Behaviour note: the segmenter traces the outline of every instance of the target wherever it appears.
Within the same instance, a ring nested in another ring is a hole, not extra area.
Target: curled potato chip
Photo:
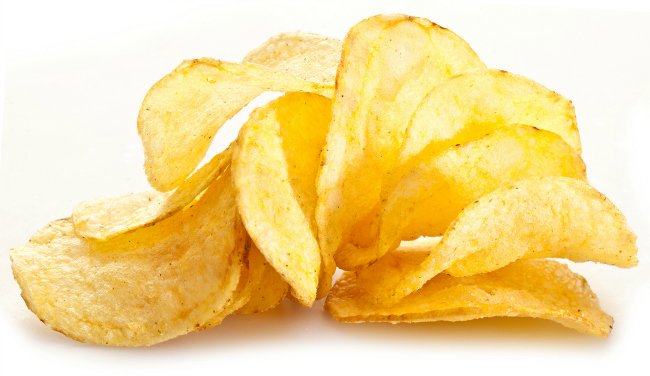
[[[83,342],[120,346],[152,345],[205,326],[228,305],[240,279],[244,233],[236,211],[235,196],[229,173],[213,182],[200,198],[185,209],[152,226],[128,233],[105,242],[88,241],[77,236],[69,219],[54,221],[34,235],[27,244],[11,250],[12,268],[26,304],[44,323],[68,336]]]
[[[263,65],[308,81],[320,82],[329,86],[334,86],[334,81],[341,54],[342,44],[340,40],[311,33],[295,32],[291,33],[283,33],[270,38],[260,46],[248,54],[242,61]]]
[[[498,70],[481,70],[464,73],[452,78],[433,88],[420,103],[417,109],[411,118],[395,169],[386,174],[382,187],[382,199],[389,192],[393,191],[395,186],[406,173],[420,162],[423,153],[425,158],[454,145],[461,144],[477,139],[499,127],[515,124],[525,124],[556,133],[560,136],[579,153],[581,149],[574,108],[569,100],[533,81],[521,76]],[[338,251],[341,259],[354,258],[358,248],[370,247],[376,239],[381,213],[377,207],[355,225],[350,243]]]
[[[551,320],[579,332],[599,337],[607,337],[612,329],[613,319],[600,308],[597,298],[583,277],[570,271],[567,266],[552,260],[531,259],[517,261],[503,268],[484,274],[466,277],[456,277],[440,274],[429,281],[420,289],[389,308],[374,304],[365,299],[364,294],[367,288],[362,280],[357,279],[354,272],[348,272],[336,283],[326,301],[325,310],[337,320],[344,322],[385,322],[398,323],[403,322],[464,321],[497,316],[514,317],[530,317]],[[399,250],[386,256],[391,261],[383,265],[396,269],[417,265],[426,257],[426,253]]]
[[[399,164],[406,164],[426,147],[431,152],[443,150],[448,147],[476,139],[498,127],[511,124],[526,124],[558,134],[579,153],[581,149],[574,108],[571,101],[535,82],[524,77],[503,71],[490,69],[462,74],[452,78],[433,89],[419,105],[409,124],[399,158]]]
[[[290,93],[254,111],[240,132],[233,156],[233,175],[239,209],[244,224],[249,234],[261,252],[273,267],[291,286],[293,295],[304,305],[310,306],[316,297],[321,267],[321,253],[317,242],[314,212],[316,204],[316,192],[315,183],[321,150],[331,117],[330,100],[319,95],[303,93]]]
[[[330,96],[333,88],[327,83],[305,80],[261,65],[249,63],[230,63],[204,58],[184,62],[172,72],[156,83],[147,94],[143,102],[138,118],[138,128],[145,152],[145,171],[151,185],[158,190],[167,191],[177,187],[195,168],[204,156],[215,134],[222,125],[256,97],[266,91],[303,92],[313,92]]]
[[[380,225],[376,243],[368,247],[337,253],[336,261],[339,266],[348,270],[367,265],[399,245],[400,240],[416,238],[420,236],[440,236],[458,214],[468,205],[480,197],[505,184],[528,177],[537,176],[566,176],[585,180],[585,166],[579,155],[556,134],[524,125],[514,125],[500,128],[477,140],[437,153],[418,156],[419,163],[411,169],[382,201]]]
[[[117,197],[104,198],[96,200],[83,202],[75,207],[72,218],[75,230],[78,235],[88,239],[105,240],[126,232],[151,225],[170,216],[190,203],[202,192],[230,165],[231,155],[231,149],[229,148],[214,157],[172,192],[149,192],[133,193]]]
[[[268,262],[255,246],[251,243],[251,251],[249,255],[250,261],[251,280],[250,285],[251,286],[248,301],[242,307],[237,310],[236,314],[245,314],[260,313],[271,309],[277,306],[287,294],[289,290],[289,286]]]
[[[333,118],[323,155],[323,163],[318,182],[319,199],[317,213],[320,244],[326,254],[333,254],[349,234],[352,226],[371,212],[379,201],[383,175],[393,167],[403,141],[410,118],[420,102],[432,88],[451,76],[476,69],[484,69],[484,65],[466,42],[452,32],[424,19],[400,15],[379,15],[360,22],[350,30],[344,42],[340,65],[337,73],[336,90],[332,106]]]
[[[385,304],[393,304],[420,288],[429,280],[444,271],[456,276],[465,276],[489,272],[502,267],[521,258],[566,258],[577,262],[592,261],[623,267],[631,267],[637,264],[636,237],[629,228],[623,215],[607,198],[583,181],[566,177],[538,177],[520,180],[511,185],[500,188],[482,197],[464,209],[450,225],[439,244],[432,248],[428,256],[422,263],[394,273],[381,273],[385,268],[383,258],[359,273],[359,278],[365,280],[364,285],[373,286],[368,292],[373,301]]]
[[[288,290],[288,286],[276,272],[269,266],[264,257],[255,246],[250,238],[246,236],[244,258],[247,262],[243,264],[238,285],[233,297],[222,311],[205,325],[200,329],[206,329],[220,324],[229,315],[235,313],[251,313],[262,312],[278,305]]]

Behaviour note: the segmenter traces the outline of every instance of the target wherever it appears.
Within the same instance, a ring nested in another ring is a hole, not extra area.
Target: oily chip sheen
[[[383,176],[395,165],[411,117],[420,102],[431,89],[453,75],[485,68],[483,63],[465,41],[452,32],[424,19],[400,15],[379,15],[360,22],[350,30],[344,41],[340,65],[337,74],[336,89],[332,106],[332,121],[323,153],[323,163],[318,182],[318,196],[317,219],[320,244],[326,254],[333,255],[351,233],[351,227],[371,213],[379,201]]]
[[[233,157],[233,176],[237,194],[237,202],[243,222],[248,232],[261,252],[273,267],[291,286],[293,295],[304,305],[309,306],[315,301],[321,270],[321,253],[317,239],[314,214],[316,203],[316,175],[319,165],[320,153],[331,118],[330,99],[314,94],[290,93],[255,110],[241,130]]]
[[[467,276],[490,272],[522,258],[565,258],[577,262],[594,261],[627,268],[637,265],[636,237],[629,228],[623,215],[607,198],[583,181],[566,177],[538,177],[525,179],[503,187],[483,196],[465,208],[450,225],[437,246],[431,248],[430,252],[421,264],[413,265],[398,272],[385,272],[384,258],[359,272],[359,279],[370,288],[367,292],[371,301],[388,305],[396,303],[409,294],[419,289],[428,281],[445,270],[455,276]]]
[[[326,301],[325,310],[337,320],[344,322],[380,322],[403,323],[442,321],[464,321],[497,316],[514,317],[530,317],[551,320],[579,332],[599,337],[607,337],[612,329],[613,319],[600,308],[597,298],[583,277],[570,271],[566,265],[550,260],[529,259],[517,261],[503,268],[489,273],[466,277],[456,277],[440,274],[429,281],[420,289],[389,308],[373,304],[364,298],[364,292],[368,287],[352,272],[348,272],[336,283]],[[392,269],[419,264],[426,257],[426,253],[400,250],[387,256],[392,262],[384,264]]]
[[[401,240],[417,238],[421,236],[441,236],[449,225],[464,208],[475,200],[503,185],[524,178],[536,176],[566,176],[585,180],[585,166],[578,153],[556,134],[525,125],[512,125],[499,128],[480,139],[433,154],[420,156],[418,164],[405,174],[392,191],[387,193],[380,207],[380,222],[376,242],[367,248],[360,248],[350,252],[337,254],[337,264],[344,269],[353,269],[369,264],[398,246]]]
[[[76,234],[88,239],[105,240],[126,232],[151,225],[170,216],[183,208],[191,202],[202,192],[230,165],[231,155],[231,149],[228,148],[199,169],[172,192],[160,192],[156,191],[126,194],[126,195],[83,202],[75,207],[72,218]]]
[[[77,236],[69,219],[54,221],[34,235],[28,243],[11,250],[12,268],[28,307],[44,322],[52,328],[80,341],[105,345],[126,346],[152,345],[205,326],[229,304],[239,283],[243,248],[243,232],[235,206],[235,196],[229,173],[213,183],[202,196],[189,207],[152,226],[140,229],[104,242],[89,241]]]

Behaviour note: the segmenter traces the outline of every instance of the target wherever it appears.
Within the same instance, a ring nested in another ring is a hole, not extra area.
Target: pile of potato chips
[[[543,317],[592,336],[608,336],[614,320],[600,309],[597,299],[583,278],[552,258],[599,262],[627,268],[637,264],[635,238],[618,208],[587,183],[574,110],[571,101],[527,78],[487,68],[468,44],[453,32],[424,19],[400,15],[380,15],[361,21],[350,30],[343,42],[314,34],[290,33],[273,37],[236,64],[205,58],[185,62],[155,84],[144,98],[137,125],[144,146],[146,175],[155,191],[80,203],[69,218],[54,221],[11,252],[13,270],[27,305],[45,324],[79,341],[118,346],[151,345],[196,330],[217,326],[227,315],[261,312],[275,307],[288,294],[307,307],[326,296],[325,309],[337,320],[348,322],[381,321],[394,322],[457,321],[496,316]],[[267,91],[285,92],[282,96],[254,110],[230,147],[197,169],[219,128],[258,95]],[[337,267],[347,270],[332,288],[332,278]]]

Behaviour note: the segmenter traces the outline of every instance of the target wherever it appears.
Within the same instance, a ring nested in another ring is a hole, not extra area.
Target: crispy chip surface
[[[72,218],[75,230],[78,235],[88,239],[105,240],[126,232],[142,227],[149,226],[170,216],[190,203],[202,192],[230,165],[231,155],[231,149],[228,148],[198,170],[172,192],[160,192],[156,191],[136,193],[84,202],[75,207]]]
[[[515,124],[526,124],[558,134],[580,154],[580,142],[573,105],[569,100],[533,81],[521,76],[498,70],[479,70],[455,76],[433,88],[420,103],[410,120],[395,169],[384,176],[382,188],[382,198],[393,190],[398,181],[412,168],[428,157],[455,145],[462,144],[479,138],[499,127]],[[356,248],[370,247],[375,240],[381,215],[377,207],[354,226],[350,244],[339,250],[340,258],[355,258]]]
[[[315,299],[321,270],[321,254],[317,240],[314,214],[316,203],[315,181],[320,158],[320,153],[331,118],[330,100],[319,95],[302,93],[290,93],[254,111],[240,132],[233,158],[233,174],[239,209],[246,229],[259,249],[273,267],[291,285],[293,295],[304,305],[311,305]]]
[[[228,305],[239,282],[243,247],[243,228],[239,222],[235,204],[235,195],[229,174],[214,182],[201,197],[189,207],[152,226],[128,233],[105,242],[88,241],[75,235],[71,221],[67,219],[55,221],[34,235],[28,243],[11,251],[12,267],[24,299],[28,306],[41,320],[54,329],[80,341],[106,345],[127,346],[151,345],[189,332],[205,325]]]
[[[226,306],[219,314],[215,316],[205,325],[200,329],[206,329],[221,324],[226,317],[234,313],[249,309],[252,306],[266,308],[274,302],[268,302],[263,299],[261,300],[259,296],[260,285],[268,281],[264,279],[268,268],[272,270],[262,255],[256,247],[248,235],[246,235],[243,257],[245,261],[242,266],[238,285],[233,297]],[[288,285],[279,277],[278,277],[284,286],[284,292],[288,291]],[[274,295],[269,298],[281,300],[282,298]]]
[[[419,105],[408,127],[399,159],[401,164],[407,163],[427,147],[429,152],[443,150],[448,147],[479,138],[498,127],[511,124],[526,124],[558,134],[579,153],[581,149],[574,108],[571,101],[535,82],[522,76],[503,71],[492,69],[465,73],[452,78],[433,89]]]
[[[323,155],[323,163],[318,182],[319,201],[317,211],[320,244],[326,253],[333,254],[350,233],[351,227],[373,210],[379,201],[383,175],[393,167],[403,141],[410,118],[420,102],[431,89],[449,77],[465,72],[485,68],[483,64],[466,42],[452,32],[424,19],[399,15],[379,15],[360,22],[350,30],[344,42],[340,65],[337,73],[336,90],[332,106],[333,118]]]
[[[308,81],[318,82],[334,87],[334,81],[341,54],[342,44],[340,40],[311,33],[295,32],[291,33],[283,33],[272,37],[247,55],[242,61],[263,65]]]
[[[364,293],[367,289],[353,272],[346,272],[333,288],[325,304],[325,310],[338,321],[349,322],[399,322],[464,321],[497,316],[542,318],[553,321],[583,333],[599,337],[608,337],[614,320],[600,308],[597,298],[583,277],[570,271],[567,266],[552,260],[531,259],[517,261],[501,269],[485,274],[467,277],[454,277],[444,274],[439,274],[420,289],[395,305],[388,307],[374,304],[365,299]],[[407,268],[411,265],[417,265],[426,257],[426,253],[410,251],[398,251],[388,255],[392,269]]]
[[[251,282],[251,289],[248,301],[242,307],[237,310],[237,314],[245,314],[260,313],[271,309],[277,306],[287,294],[289,290],[289,286],[284,280],[266,260],[251,241],[251,251],[249,255],[250,260]]]
[[[383,258],[359,273],[359,278],[370,280],[363,283],[373,288],[367,292],[374,301],[392,305],[420,288],[429,280],[445,270],[452,275],[465,276],[489,272],[522,258],[566,258],[577,262],[592,261],[623,267],[631,267],[637,264],[636,237],[628,226],[623,215],[606,197],[583,181],[566,177],[541,177],[521,180],[487,194],[465,208],[450,225],[437,246],[432,248],[427,258],[421,263],[397,272],[384,273]]]
[[[314,92],[331,96],[332,88],[328,83],[305,80],[261,65],[249,63],[230,63],[204,58],[184,62],[172,72],[156,83],[147,94],[143,102],[138,118],[138,129],[145,152],[145,171],[151,185],[158,190],[167,191],[179,186],[195,168],[204,156],[215,134],[222,125],[256,97],[266,91],[299,92]]]
[[[352,269],[367,265],[399,245],[400,240],[416,238],[422,236],[441,236],[452,221],[467,205],[504,184],[532,176],[566,176],[585,180],[585,166],[578,153],[554,133],[523,125],[513,125],[502,127],[479,139],[441,152],[419,156],[419,163],[403,176],[400,182],[382,201],[381,216],[377,243],[369,247],[338,253],[336,261],[343,269]]]

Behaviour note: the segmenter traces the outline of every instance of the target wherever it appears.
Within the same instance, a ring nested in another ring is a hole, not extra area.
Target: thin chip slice
[[[393,304],[420,288],[429,280],[444,271],[456,276],[466,276],[493,271],[522,258],[566,258],[577,262],[594,261],[622,267],[631,267],[637,264],[636,237],[628,226],[622,213],[603,195],[583,181],[566,177],[541,177],[521,180],[487,194],[465,208],[450,225],[437,246],[432,248],[428,256],[422,263],[398,272],[382,273],[384,258],[359,272],[359,278],[364,280],[364,284],[373,288],[367,292],[377,304]]]
[[[260,313],[273,308],[279,304],[289,290],[289,286],[282,278],[268,263],[249,237],[247,236],[246,242],[247,268],[242,268],[239,285],[234,295],[234,297],[221,313],[214,317],[203,329],[218,325],[229,315],[234,313],[243,314]]]
[[[341,54],[342,44],[340,40],[311,33],[298,32],[284,33],[272,37],[244,57],[243,62],[260,64],[308,81],[320,82],[333,87],[335,77]]]
[[[419,156],[419,163],[411,169],[382,201],[381,218],[376,242],[369,247],[337,253],[336,261],[339,267],[349,270],[366,266],[399,245],[400,240],[416,238],[422,236],[441,236],[449,225],[465,207],[482,196],[507,183],[533,176],[563,176],[585,179],[585,166],[578,153],[554,133],[523,125],[513,125],[500,128],[478,140],[437,153]]]
[[[431,89],[451,76],[478,69],[484,69],[484,65],[467,43],[451,31],[424,19],[400,15],[379,15],[360,22],[351,29],[344,41],[341,62],[337,74],[336,91],[332,106],[333,118],[323,155],[323,162],[318,183],[319,198],[317,216],[320,244],[326,254],[333,254],[350,233],[352,226],[372,211],[379,202],[383,175],[393,167],[404,138],[409,120],[420,102]]]
[[[442,321],[464,321],[497,316],[514,317],[530,317],[551,320],[582,333],[598,337],[607,337],[612,329],[613,319],[600,308],[597,298],[583,277],[570,271],[567,266],[552,260],[531,259],[518,261],[496,271],[471,277],[452,277],[443,273],[428,282],[419,290],[393,306],[387,308],[370,303],[363,297],[367,287],[357,279],[354,272],[347,272],[335,285],[325,304],[325,310],[339,322],[375,322],[408,323]],[[403,265],[417,265],[426,257],[426,253],[400,251],[387,255],[396,269]]]
[[[304,305],[310,306],[316,298],[321,262],[321,255],[316,236],[314,213],[316,202],[315,180],[319,164],[320,153],[331,118],[331,100],[318,95],[303,93],[290,93],[254,111],[240,132],[233,156],[233,174],[239,209],[246,229],[258,248],[273,267],[289,284],[295,297]]]
[[[251,239],[246,234],[245,239],[243,257],[242,270],[237,288],[233,295],[233,297],[222,311],[216,315],[205,325],[200,329],[206,329],[215,326],[220,325],[226,317],[240,310],[249,304],[253,296],[254,291],[256,291],[261,283],[267,263],[259,251],[254,245]]]
[[[77,235],[88,239],[105,240],[142,227],[149,226],[172,215],[190,203],[202,192],[230,165],[231,155],[231,149],[229,148],[214,157],[172,192],[160,192],[156,191],[136,193],[84,202],[75,207],[72,218]]]
[[[265,259],[253,244],[251,250],[251,254],[255,261],[251,264],[252,279],[250,296],[246,304],[241,307],[236,313],[241,314],[261,313],[276,307],[289,292],[289,286]]]
[[[492,69],[467,73],[455,77],[434,88],[420,104],[409,125],[403,146],[400,152],[399,164],[406,164],[427,147],[430,153],[443,150],[456,144],[463,143],[479,138],[498,127],[511,124],[526,124],[558,134],[579,153],[581,149],[574,108],[570,100],[527,78],[504,71]]]
[[[180,185],[202,160],[215,134],[222,125],[256,97],[266,91],[297,92],[313,92],[330,96],[333,89],[329,83],[305,80],[261,65],[249,63],[230,63],[204,58],[184,62],[172,72],[156,83],[147,93],[138,116],[138,128],[145,152],[145,171],[151,185],[157,190],[168,191]]]
[[[203,326],[228,305],[240,279],[241,255],[243,248],[243,231],[238,219],[230,173],[215,181],[196,202],[163,221],[105,242],[92,242],[76,236],[70,219],[54,221],[33,236],[28,243],[11,251],[12,268],[26,304],[44,323],[68,336],[83,342],[120,346],[151,345],[187,333]]]
[[[521,76],[498,70],[481,70],[462,74],[452,78],[433,88],[421,102],[410,121],[395,169],[385,176],[382,187],[382,199],[389,192],[393,191],[395,186],[406,173],[425,158],[455,145],[462,144],[479,138],[499,127],[515,124],[526,124],[558,134],[580,154],[580,140],[576,122],[575,111],[571,101],[533,81]],[[340,250],[341,258],[355,257],[347,254],[356,252],[355,248],[370,247],[376,238],[381,214],[378,207],[356,224],[353,231],[355,235],[347,247]]]

